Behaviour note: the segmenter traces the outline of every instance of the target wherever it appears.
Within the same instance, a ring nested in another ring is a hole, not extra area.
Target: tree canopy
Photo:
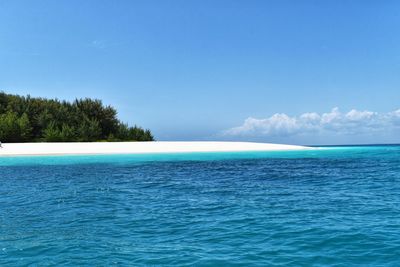
[[[0,91],[0,141],[5,142],[82,142],[105,141],[153,141],[154,138],[151,132],[135,125],[131,127],[117,119],[117,112],[113,107],[103,105],[101,100],[87,98],[83,99],[77,99],[73,102],[61,101],[56,99],[34,98],[29,96],[23,96],[8,94]]]

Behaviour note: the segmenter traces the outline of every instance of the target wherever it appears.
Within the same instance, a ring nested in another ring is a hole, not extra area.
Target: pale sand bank
[[[154,142],[113,142],[71,143],[8,143],[2,144],[2,148],[0,148],[0,156],[36,155],[74,155],[97,154],[132,154],[155,153],[179,153],[202,152],[230,152],[253,151],[270,151],[299,150],[310,149],[309,147],[266,143],[236,142],[177,142],[158,141]]]

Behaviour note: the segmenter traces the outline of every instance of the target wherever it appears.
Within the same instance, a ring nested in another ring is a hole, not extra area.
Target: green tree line
[[[154,137],[150,131],[137,126],[131,127],[117,119],[117,112],[113,107],[103,105],[100,100],[87,98],[85,99],[77,99],[72,102],[62,101],[55,99],[35,98],[28,96],[23,96],[8,94],[0,91],[0,142],[82,142],[105,141],[153,141]]]

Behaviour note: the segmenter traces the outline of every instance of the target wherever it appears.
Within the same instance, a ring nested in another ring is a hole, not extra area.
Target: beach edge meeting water
[[[174,141],[156,141],[154,142],[91,142],[53,143],[3,143],[0,152],[0,156],[19,156],[42,155],[73,155],[118,154],[136,154],[159,153],[181,153],[204,152],[235,152],[258,151],[274,151],[305,150],[314,148],[302,146],[266,143],[238,142],[224,142],[200,141],[196,142]]]

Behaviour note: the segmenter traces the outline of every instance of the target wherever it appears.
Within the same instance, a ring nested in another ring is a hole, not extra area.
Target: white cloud
[[[108,47],[106,46],[108,46],[106,41],[104,40],[93,40],[90,44],[90,46],[98,49],[104,49]]]
[[[352,121],[361,121],[370,119],[375,115],[377,115],[377,113],[368,111],[358,111],[354,109],[350,111],[345,115],[347,119],[351,120]]]
[[[92,40],[88,45],[88,46],[99,50],[103,50],[113,48],[119,47],[125,44],[125,42],[121,42],[115,41],[106,40],[96,39],[97,40]]]
[[[395,122],[395,125],[400,126],[400,109],[399,109],[395,111],[394,111],[390,113],[389,112],[389,116],[392,120],[394,124]]]
[[[400,130],[400,109],[387,113],[380,113],[369,111],[361,111],[353,109],[346,113],[342,113],[338,108],[333,108],[330,112],[321,114],[315,113],[305,113],[298,116],[291,117],[282,113],[275,114],[268,118],[261,119],[250,117],[240,126],[229,129],[222,133],[226,136],[264,136],[268,137],[279,136],[292,136],[310,134],[321,134],[326,133],[338,135],[347,135],[368,134],[387,131]]]

